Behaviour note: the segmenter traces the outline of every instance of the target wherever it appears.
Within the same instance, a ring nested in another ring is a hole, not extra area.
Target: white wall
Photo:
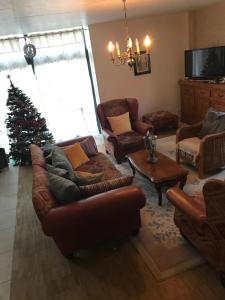
[[[191,44],[191,48],[196,48],[225,45],[225,0],[223,2],[205,7],[192,12],[190,15],[190,22],[194,28],[191,38],[192,43]]]
[[[178,80],[184,77],[184,50],[188,48],[189,44],[189,17],[188,13],[179,13],[160,16],[154,16],[128,20],[130,33],[133,38],[138,37],[141,42],[148,33],[153,39],[153,43],[151,55],[151,59],[152,73],[139,76],[134,76],[133,71],[126,65],[118,67],[113,66],[107,48],[107,44],[109,40],[113,41],[117,40],[121,46],[125,46],[125,30],[123,21],[119,21],[96,24],[90,26],[90,35],[100,97],[101,102],[111,99],[126,97],[134,97],[139,100],[140,108],[140,116],[145,113],[163,109],[178,113],[180,108]]]

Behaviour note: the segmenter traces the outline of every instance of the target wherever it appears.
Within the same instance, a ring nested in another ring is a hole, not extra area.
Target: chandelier
[[[135,62],[139,58],[140,58],[141,53],[139,43],[139,41],[136,37],[135,41],[136,51],[133,50],[133,42],[129,34],[127,16],[126,0],[122,0],[124,8],[124,14],[126,33],[127,33],[126,40],[126,51],[122,52],[121,53],[120,47],[118,42],[116,41],[115,46],[112,41],[109,41],[108,46],[108,50],[111,54],[111,59],[114,65],[118,66],[122,65],[126,63],[132,68],[134,66]],[[149,36],[147,34],[144,40],[144,44],[146,51],[146,52],[149,56],[150,53],[150,47],[152,42]]]

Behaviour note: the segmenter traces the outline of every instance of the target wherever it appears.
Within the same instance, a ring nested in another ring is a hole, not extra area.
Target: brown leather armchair
[[[173,204],[175,208],[174,220],[182,235],[188,239],[215,268],[220,274],[222,284],[225,286],[225,182],[220,180],[209,180],[204,184],[202,193],[198,193],[192,197],[188,195],[181,190],[175,187],[172,188],[167,191],[167,197]]]
[[[137,99],[129,98],[119,99],[110,100],[106,102],[102,103],[97,106],[97,114],[101,125],[105,143],[106,151],[114,156],[118,163],[121,163],[124,159],[126,154],[134,152],[144,148],[143,136],[148,130],[152,130],[152,126],[148,124],[141,122],[138,118],[138,103]],[[107,117],[117,116],[125,113],[129,112],[130,119],[132,131],[117,135],[114,134],[107,119]]]
[[[179,164],[181,159],[191,164],[197,168],[198,172],[199,178],[204,178],[205,174],[210,171],[215,170],[224,166],[225,166],[225,131],[218,133],[213,134],[209,134],[200,139],[197,135],[200,131],[202,127],[202,122],[200,123],[178,129],[176,136],[177,149],[176,154],[176,159]]]

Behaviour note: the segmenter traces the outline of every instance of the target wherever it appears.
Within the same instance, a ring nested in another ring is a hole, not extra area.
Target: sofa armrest
[[[197,133],[201,130],[202,126],[202,122],[189,126],[182,127],[177,130],[176,137],[176,143],[184,139],[193,137],[197,136]]]
[[[50,210],[43,220],[42,225],[44,232],[48,235],[54,235],[54,232],[62,232],[73,230],[80,232],[83,226],[88,223],[88,226],[93,226],[101,220],[102,225],[107,221],[108,217],[114,215],[116,223],[117,216],[120,212],[128,209],[136,211],[143,207],[145,204],[145,198],[144,194],[139,187],[135,186],[127,186],[129,187],[124,187],[104,193],[96,195],[86,199],[81,200],[62,206],[57,207]]]
[[[151,131],[153,130],[153,126],[149,124],[145,123],[141,121],[137,121],[132,124],[132,129],[142,135],[145,135],[147,131]]]
[[[94,139],[92,136],[86,136],[82,137],[79,137],[65,141],[59,142],[55,144],[60,147],[65,147],[73,144],[76,143],[82,142],[84,139],[91,137]]]
[[[192,197],[189,196],[177,187],[173,187],[168,190],[166,194],[168,199],[170,200],[175,207],[185,215],[197,222],[202,223],[206,218],[206,213],[204,205],[200,205],[202,204],[197,202],[193,201]]]

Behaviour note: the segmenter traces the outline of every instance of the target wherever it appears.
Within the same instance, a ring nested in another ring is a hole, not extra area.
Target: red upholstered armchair
[[[189,240],[215,268],[220,274],[222,283],[225,288],[225,182],[220,180],[208,180],[203,187],[203,192],[191,197],[189,196],[179,189],[175,187],[168,190],[167,195],[168,199],[172,202],[175,207],[174,221],[180,230],[181,234]]]
[[[152,130],[152,126],[148,124],[141,122],[138,118],[138,103],[137,99],[129,98],[119,99],[110,100],[106,102],[102,103],[97,106],[97,114],[101,124],[106,150],[106,151],[114,156],[118,163],[119,163],[124,159],[126,154],[134,152],[139,150],[144,147],[143,136],[148,130]],[[108,121],[107,117],[117,116],[125,113],[129,112],[130,121],[132,129],[133,130],[119,135],[115,135],[112,130]]]

